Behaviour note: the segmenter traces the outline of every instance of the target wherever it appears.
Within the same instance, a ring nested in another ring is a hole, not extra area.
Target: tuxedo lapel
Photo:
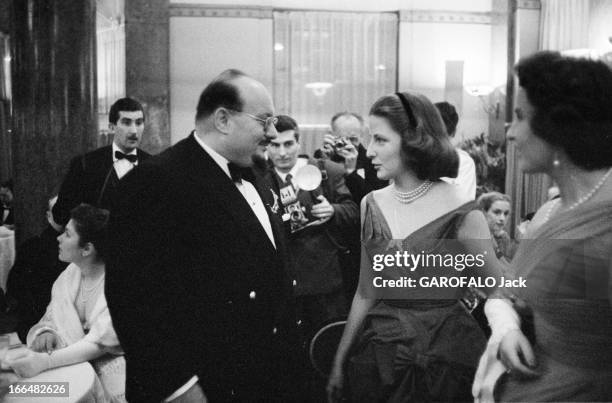
[[[267,245],[274,250],[274,245],[273,245],[259,220],[240,191],[227,175],[201,146],[197,142],[192,135],[187,140],[186,148],[188,149],[190,163],[187,164],[190,170],[187,174],[201,189],[214,197],[219,202],[218,205],[230,216],[234,219],[235,223],[243,228],[243,232],[248,235],[251,242],[258,247],[262,245]],[[255,183],[252,184],[256,187]]]

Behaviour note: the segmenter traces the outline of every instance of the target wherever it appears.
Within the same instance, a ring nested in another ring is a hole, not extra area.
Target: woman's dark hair
[[[71,210],[71,219],[73,220],[76,232],[79,236],[79,246],[83,247],[88,243],[92,243],[96,249],[97,254],[100,260],[104,260],[107,255],[107,226],[109,218],[109,211],[104,209],[98,208],[88,204],[83,203]]]
[[[612,71],[604,62],[563,56],[559,52],[543,51],[521,60],[515,67],[519,82],[534,110],[530,123],[534,134],[551,144],[562,148],[573,163],[580,167],[588,170],[601,169],[612,165]]]
[[[478,197],[477,202],[482,210],[486,213],[496,201],[505,201],[511,204],[511,200],[508,195],[497,192],[489,192],[485,193]]]
[[[369,114],[386,119],[394,131],[401,135],[401,153],[404,164],[416,174],[419,179],[424,180],[428,179],[435,181],[442,177],[457,177],[459,161],[458,156],[447,135],[443,121],[436,107],[422,94],[399,93],[381,97],[372,105]]]

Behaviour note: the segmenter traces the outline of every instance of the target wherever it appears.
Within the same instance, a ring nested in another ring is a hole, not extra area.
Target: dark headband
[[[409,123],[412,127],[416,129],[417,125],[417,121],[412,110],[408,101],[402,93],[398,92],[396,94],[400,100],[405,111],[408,117]]]

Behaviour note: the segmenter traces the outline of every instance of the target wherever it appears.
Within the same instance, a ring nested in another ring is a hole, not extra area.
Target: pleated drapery
[[[371,104],[379,97],[395,91],[397,83],[397,53],[398,13],[365,13],[298,11],[275,11],[274,16],[274,98],[277,112],[293,116],[308,135],[302,141],[302,148],[309,152],[318,147],[333,115],[341,111],[351,111],[366,115]]]

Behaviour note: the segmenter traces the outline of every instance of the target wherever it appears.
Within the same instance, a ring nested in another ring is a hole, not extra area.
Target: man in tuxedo
[[[68,172],[63,181],[58,196],[58,200],[53,209],[54,228],[59,230],[69,221],[70,211],[81,203],[88,203],[102,208],[111,209],[112,200],[115,196],[117,185],[124,175],[140,163],[148,158],[149,154],[138,148],[143,133],[145,118],[143,107],[138,101],[130,98],[121,98],[113,104],[109,112],[109,128],[114,137],[112,145],[103,147],[76,157],[71,160]]]
[[[275,235],[279,229],[271,211],[251,182],[240,176],[244,168],[253,165],[253,155],[261,155],[271,139],[276,137],[274,108],[270,94],[261,83],[237,70],[227,70],[214,79],[203,91],[198,102],[194,131],[185,139],[140,166],[120,183],[121,196],[111,215],[112,255],[107,263],[106,296],[115,329],[126,354],[127,366],[127,399],[132,402],[173,401],[269,401],[278,400],[279,367],[282,360],[292,359],[279,353],[279,341],[285,331],[279,313],[290,284],[285,278]]]

